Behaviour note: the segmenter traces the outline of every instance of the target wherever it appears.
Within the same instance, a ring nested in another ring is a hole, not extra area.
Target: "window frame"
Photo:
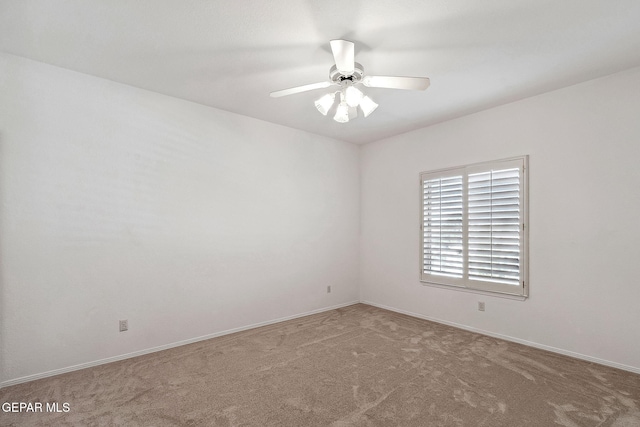
[[[420,232],[419,247],[419,273],[420,281],[424,284],[447,288],[501,296],[514,297],[523,299],[529,297],[528,260],[529,209],[528,196],[528,155],[509,158],[423,172],[419,173],[419,228]],[[519,235],[520,250],[519,255],[519,286],[490,281],[469,279],[469,216],[468,207],[469,175],[488,171],[510,169],[515,167],[520,168],[519,181],[520,226]],[[425,257],[424,246],[425,242],[424,229],[425,220],[424,195],[424,180],[462,175],[462,278],[424,273]]]

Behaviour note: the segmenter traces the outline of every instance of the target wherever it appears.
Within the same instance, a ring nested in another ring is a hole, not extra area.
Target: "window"
[[[422,204],[421,281],[475,290],[522,296],[528,296],[527,255],[527,156],[424,173],[420,174]]]

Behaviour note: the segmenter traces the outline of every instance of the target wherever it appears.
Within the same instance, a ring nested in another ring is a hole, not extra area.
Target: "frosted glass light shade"
[[[334,120],[340,123],[345,123],[349,121],[349,108],[346,102],[342,101],[338,106],[334,118]]]
[[[363,112],[364,116],[364,117],[368,117],[378,106],[379,105],[372,100],[372,99],[367,96],[364,96],[360,101],[359,105]]]
[[[333,106],[335,99],[335,93],[330,94],[326,94],[314,102],[316,107],[320,113],[326,116],[329,110]]]
[[[357,107],[359,104],[364,95],[362,92],[353,86],[350,86],[346,88],[345,93],[345,97],[347,104],[351,107]]]

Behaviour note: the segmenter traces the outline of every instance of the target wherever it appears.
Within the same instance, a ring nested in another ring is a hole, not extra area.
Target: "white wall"
[[[638,260],[640,256],[640,169],[635,164],[640,155],[640,94],[640,69],[635,69],[363,146],[355,146],[0,53],[0,381],[7,384],[79,365],[361,300],[370,303],[640,371]],[[425,286],[418,281],[419,206],[418,172],[524,154],[530,154],[530,298],[524,302]],[[131,331],[117,333],[118,319],[128,318]],[[486,313],[476,311],[478,300],[486,301]]]
[[[27,377],[259,323],[356,301],[358,297],[359,154],[356,146],[1,53],[0,58],[0,305],[1,379],[5,385]],[[130,331],[118,333],[118,319],[128,319]],[[326,285],[332,285],[333,293],[326,294]]]
[[[498,335],[640,372],[640,168],[640,68],[542,95],[367,145],[361,149],[361,298],[367,302]],[[524,302],[422,285],[419,281],[419,172],[460,165],[523,155],[530,154],[530,298]],[[477,312],[477,301],[486,301],[486,312]]]

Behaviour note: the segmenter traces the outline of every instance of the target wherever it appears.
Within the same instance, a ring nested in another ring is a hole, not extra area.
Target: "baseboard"
[[[640,374],[640,367],[635,367],[614,362],[554,347],[538,343],[517,338],[488,331],[453,322],[443,320],[380,304],[363,300],[361,303],[372,306],[422,319],[431,321],[469,331],[505,340],[567,356],[619,369],[638,374]]]
[[[244,326],[202,336],[133,352],[62,368],[5,381],[0,384],[0,389],[6,387],[53,376],[105,364],[148,354],[218,337],[255,328],[269,325],[281,322],[324,312],[360,303],[357,301],[345,303],[288,316]]]
[[[231,329],[151,348],[93,361],[9,380],[0,383],[0,389],[6,387],[53,376],[148,354],[205,340],[251,329],[328,311],[361,303],[387,310],[438,323],[520,344],[587,361],[635,373],[640,375],[640,367],[634,367],[550,346],[460,324],[376,303],[369,301],[363,300],[345,303],[284,317]]]

